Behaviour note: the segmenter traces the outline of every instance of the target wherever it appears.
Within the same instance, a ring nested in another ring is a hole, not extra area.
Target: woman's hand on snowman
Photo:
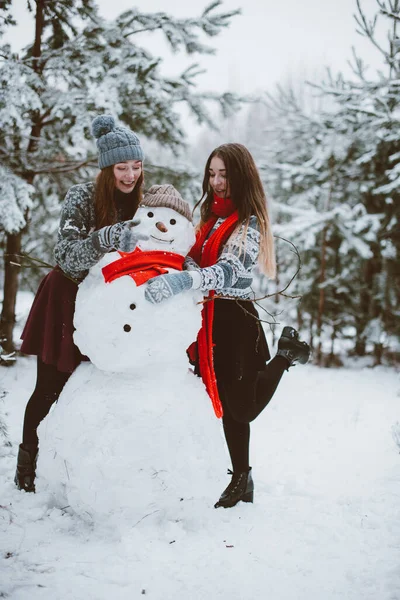
[[[144,294],[147,301],[156,304],[161,302],[166,299],[192,288],[197,289],[200,285],[200,274],[198,279],[196,273],[185,271],[176,273],[170,273],[158,276],[149,280]]]
[[[189,271],[195,271],[200,269],[199,265],[197,264],[193,258],[188,255],[184,260],[183,269]]]
[[[120,222],[113,225],[104,227],[98,231],[99,241],[101,248],[108,251],[113,249],[129,253],[133,251],[140,240],[148,240],[150,236],[139,232],[135,232],[134,228],[141,223],[139,219]]]

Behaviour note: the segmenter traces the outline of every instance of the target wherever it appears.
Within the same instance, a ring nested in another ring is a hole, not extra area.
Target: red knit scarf
[[[183,267],[184,257],[176,253],[161,251],[142,251],[137,247],[133,252],[129,253],[119,252],[121,258],[103,267],[102,271],[106,284],[124,275],[130,275],[139,286],[158,275],[168,273],[168,268],[172,268],[177,270],[182,271]]]
[[[200,371],[202,378],[212,402],[216,416],[219,418],[223,416],[223,411],[218,392],[217,383],[214,368],[212,334],[214,311],[214,291],[210,291],[202,310],[202,326],[198,334],[197,343]],[[202,268],[214,265],[216,263],[225,243],[236,227],[238,220],[238,213],[236,210],[230,214],[205,243],[208,235],[216,223],[218,216],[214,215],[204,224],[197,234],[196,241],[189,254],[196,262]]]
[[[223,198],[214,193],[213,196],[213,202],[211,207],[213,214],[222,217],[226,217],[233,213],[235,209],[233,202],[230,198]]]

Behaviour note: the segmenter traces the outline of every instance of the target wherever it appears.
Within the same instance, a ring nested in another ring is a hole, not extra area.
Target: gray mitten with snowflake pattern
[[[159,303],[172,296],[180,293],[193,287],[193,279],[189,272],[185,271],[177,273],[170,273],[158,276],[149,280],[145,292],[145,296],[146,300],[154,304]]]
[[[98,238],[101,249],[108,251],[113,249],[129,253],[135,249],[138,241],[149,239],[147,235],[134,231],[135,227],[140,224],[140,219],[132,220],[120,222],[113,225],[104,227],[98,231]]]

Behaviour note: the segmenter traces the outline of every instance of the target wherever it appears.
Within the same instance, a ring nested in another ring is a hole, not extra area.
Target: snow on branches
[[[8,234],[15,234],[22,230],[26,225],[26,215],[28,210],[32,205],[32,196],[34,192],[34,187],[19,177],[14,174],[7,168],[0,166],[0,231],[2,230]]]

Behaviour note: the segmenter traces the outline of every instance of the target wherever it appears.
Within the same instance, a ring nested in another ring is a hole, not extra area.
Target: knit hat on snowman
[[[169,208],[179,213],[191,222],[192,222],[192,212],[188,203],[182,197],[178,191],[170,184],[163,184],[159,185],[155,185],[151,186],[144,196],[141,206],[152,207],[164,207]]]
[[[144,154],[138,137],[133,131],[128,128],[116,125],[114,117],[110,115],[102,115],[95,118],[92,123],[92,135],[96,138],[96,142],[99,153],[98,163],[100,169],[130,160],[144,161]]]
[[[126,254],[120,252],[121,258],[105,266],[102,270],[105,281],[108,283],[124,275],[130,275],[135,281],[137,285],[141,285],[150,279],[159,275],[168,273],[168,269],[182,272],[184,258],[195,240],[195,236],[190,207],[177,190],[169,184],[153,185],[146,193],[136,215],[141,221],[139,228],[147,235],[147,239],[142,240],[134,252]],[[174,218],[173,212],[178,213]]]

